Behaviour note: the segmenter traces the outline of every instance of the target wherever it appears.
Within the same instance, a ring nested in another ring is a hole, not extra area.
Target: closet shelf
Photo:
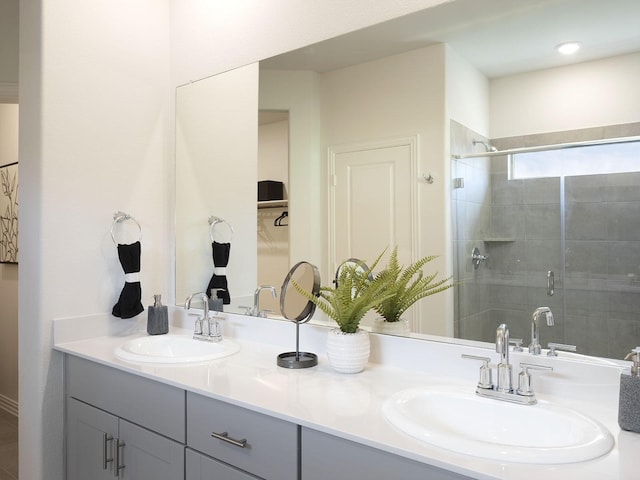
[[[258,201],[257,204],[258,209],[271,208],[278,208],[287,207],[288,205],[288,200],[271,200],[269,201]]]

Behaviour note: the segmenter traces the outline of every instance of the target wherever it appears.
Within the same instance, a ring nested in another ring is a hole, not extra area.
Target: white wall
[[[149,305],[152,294],[172,291],[173,179],[173,86],[233,68],[333,36],[437,4],[445,0],[407,0],[396,2],[363,0],[310,2],[294,0],[215,2],[200,0],[78,1],[68,0],[24,0],[20,2],[20,139],[21,225],[20,248],[22,259],[19,282],[20,350],[20,389],[21,409],[30,413],[20,417],[20,478],[56,480],[63,479],[62,370],[61,356],[51,351],[51,325],[54,318],[110,312],[123,279],[108,232],[113,212],[120,209],[134,214],[144,230],[142,266],[143,304]]]
[[[465,59],[449,46],[446,46],[446,104],[448,118],[454,120],[470,129],[479,133],[485,137],[489,137],[489,99],[490,95],[489,86],[489,80]]]
[[[18,399],[18,265],[12,264],[0,264],[0,405],[13,412],[17,407]],[[10,164],[18,161],[18,104],[0,104],[0,166]]]
[[[320,2],[303,2],[295,0],[270,0],[220,1],[198,0],[170,0],[172,4],[172,68],[174,83],[178,85],[228,70],[345,33],[443,3],[448,0],[404,0],[391,2],[387,0],[324,0]]]
[[[637,122],[640,118],[638,107],[640,103],[640,53],[611,58],[495,79],[490,82],[491,102],[491,127],[490,138],[498,138]]]
[[[260,124],[258,131],[258,181],[265,180],[274,180],[283,182],[284,186],[284,198],[287,198],[286,194],[288,182],[289,129],[289,124],[288,120]]]
[[[169,3],[156,0],[124,1],[25,0],[20,2],[20,84],[20,277],[19,281],[20,353],[20,478],[56,480],[63,478],[63,384],[61,355],[51,351],[52,321],[59,317],[109,313],[125,280],[109,232],[114,211],[122,210],[133,214],[143,229],[141,278],[144,306],[150,305],[154,293],[168,294],[171,255],[169,223],[173,180],[169,173],[171,140],[174,135],[169,63]]]

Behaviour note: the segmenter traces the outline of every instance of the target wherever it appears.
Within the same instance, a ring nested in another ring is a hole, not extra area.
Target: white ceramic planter
[[[356,333],[344,333],[339,328],[332,329],[328,332],[327,349],[327,356],[330,364],[334,370],[340,373],[357,373],[362,371],[368,361],[370,352],[369,332],[359,328]]]
[[[408,320],[402,318],[396,322],[389,322],[385,321],[383,317],[379,317],[374,320],[372,327],[372,332],[378,333],[401,336],[406,336],[410,334],[410,329]]]

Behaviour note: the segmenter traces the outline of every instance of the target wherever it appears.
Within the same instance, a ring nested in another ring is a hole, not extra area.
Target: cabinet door
[[[379,480],[413,480],[417,479],[434,480],[472,480],[468,477],[392,454],[381,450],[309,429],[302,428],[302,480],[352,480],[356,479]]]
[[[116,417],[98,409],[74,399],[69,399],[67,405],[67,480],[92,480],[113,479],[113,444],[118,431],[118,421]]]
[[[184,445],[159,435],[121,419],[119,425],[119,452],[115,457],[118,461],[118,466],[120,470],[120,478],[135,480],[181,480],[184,476]]]
[[[256,477],[246,473],[187,448],[186,451],[186,475],[185,480],[256,480]]]

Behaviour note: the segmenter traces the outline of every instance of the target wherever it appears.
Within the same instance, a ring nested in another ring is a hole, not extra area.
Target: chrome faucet
[[[200,298],[203,303],[203,316],[195,321],[195,326],[193,336],[194,339],[199,340],[203,340],[215,342],[220,342],[222,339],[219,322],[216,317],[210,318],[209,313],[209,298],[206,293],[200,292],[191,295],[186,299],[185,306],[186,311],[190,309],[192,300],[195,298]]]
[[[476,394],[480,396],[522,405],[535,405],[537,401],[531,385],[531,375],[528,370],[544,370],[553,371],[553,368],[542,365],[534,365],[529,363],[519,362],[522,370],[518,376],[518,388],[513,389],[511,379],[511,365],[509,361],[509,330],[503,322],[496,331],[496,353],[500,353],[500,362],[498,366],[498,382],[494,385],[492,381],[490,358],[464,354],[462,358],[481,361],[480,376],[476,390]]]
[[[522,370],[518,376],[518,389],[513,389],[512,384],[512,366],[509,362],[509,331],[506,324],[501,324],[496,331],[496,353],[500,354],[500,362],[497,366],[497,381],[495,386],[492,381],[492,373],[490,364],[491,358],[465,354],[461,355],[463,358],[481,361],[480,376],[476,390],[476,394],[483,397],[524,405],[533,405],[537,403],[531,383],[531,375],[528,370],[542,370],[553,371],[552,367],[531,364],[520,362],[520,366]]]
[[[538,321],[540,316],[544,314],[548,326],[554,326],[554,320],[552,312],[549,307],[538,307],[534,312],[532,316],[531,327],[531,342],[529,346],[529,353],[536,355],[540,355],[541,351],[541,346],[539,342],[539,332]]]
[[[254,301],[253,306],[249,313],[252,316],[262,317],[266,317],[267,315],[265,310],[260,310],[259,306],[259,302],[260,294],[262,290],[267,290],[271,291],[272,298],[276,299],[277,295],[275,287],[271,286],[259,286],[254,293]]]
[[[501,324],[496,331],[496,353],[500,354],[500,362],[497,366],[497,381],[496,390],[500,392],[507,393],[512,392],[512,367],[509,361],[509,330],[506,324]]]

